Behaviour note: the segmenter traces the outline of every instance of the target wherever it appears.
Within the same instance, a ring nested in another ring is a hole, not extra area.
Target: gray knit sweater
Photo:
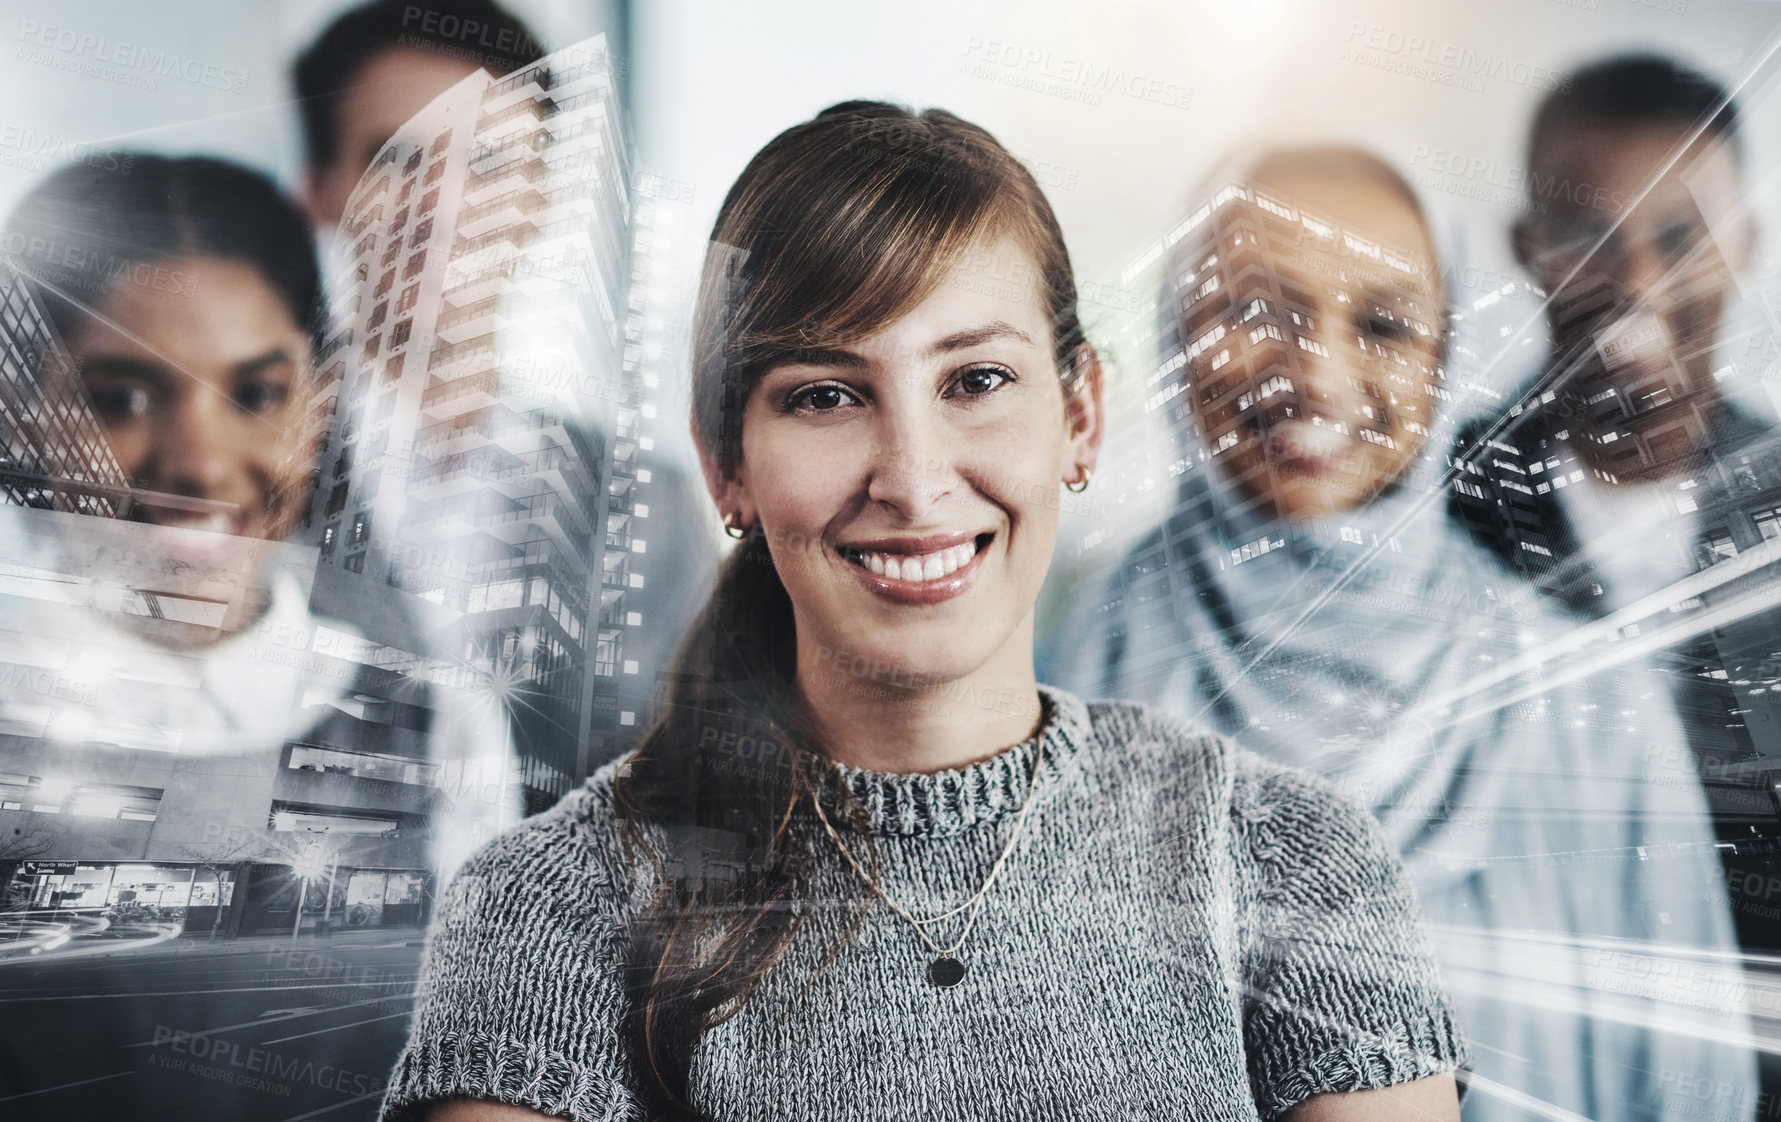
[[[932,955],[908,924],[879,902],[827,969],[816,968],[857,915],[866,890],[820,829],[809,830],[805,926],[738,1016],[703,1036],[693,1065],[694,1102],[719,1120],[1270,1119],[1317,1092],[1371,1089],[1456,1069],[1465,1048],[1421,929],[1413,893],[1370,816],[1308,774],[1267,763],[1189,724],[1131,704],[1085,703],[1047,688],[1043,761],[1027,826],[960,957],[970,969],[961,985],[938,989],[925,974]],[[613,818],[611,765],[558,805],[485,848],[451,884],[430,935],[411,1035],[383,1103],[385,1120],[418,1118],[421,1104],[458,1097],[498,1101],[576,1120],[636,1118],[619,1037],[627,918],[647,895],[626,865]],[[922,776],[843,771],[867,812],[886,889],[917,916],[942,912],[973,894],[1007,841],[1033,762],[1035,741],[963,769]],[[934,937],[949,946],[957,930],[940,923]]]

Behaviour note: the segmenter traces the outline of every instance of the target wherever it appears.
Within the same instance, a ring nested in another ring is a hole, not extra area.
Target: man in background
[[[1746,268],[1754,231],[1743,202],[1742,157],[1736,107],[1718,83],[1663,58],[1640,56],[1603,61],[1578,72],[1569,91],[1550,94],[1536,114],[1529,143],[1529,210],[1512,231],[1515,254],[1545,296],[1552,346],[1540,375],[1517,393],[1505,433],[1527,458],[1553,560],[1539,576],[1545,588],[1589,616],[1606,615],[1665,588],[1699,568],[1706,524],[1700,493],[1711,487],[1717,459],[1761,439],[1768,425],[1730,402],[1719,383],[1728,368],[1720,334],[1738,275]],[[1514,543],[1497,539],[1499,553]]]
[[[1728,395],[1726,381],[1739,367],[1721,335],[1756,234],[1745,203],[1738,109],[1720,84],[1665,58],[1642,55],[1605,59],[1574,74],[1569,90],[1550,93],[1535,114],[1528,151],[1528,211],[1513,227],[1514,252],[1545,298],[1551,348],[1538,374],[1512,394],[1507,415],[1472,425],[1457,445],[1504,515],[1486,520],[1457,494],[1452,507],[1473,535],[1505,563],[1587,618],[1601,618],[1635,605],[1781,532],[1762,521],[1763,501],[1778,483],[1774,418]],[[1671,666],[1697,753],[1710,760],[1751,756],[1751,738],[1717,664],[1709,633],[1677,648],[1689,656]]]
[[[499,78],[540,59],[546,53],[535,35],[518,17],[490,0],[428,0],[423,4],[373,0],[340,14],[297,58],[292,72],[305,142],[304,202],[319,232],[339,223],[353,188],[379,151],[411,117],[454,84],[481,68]]]
[[[305,150],[302,196],[319,240],[331,243],[355,187],[384,146],[433,101],[480,68],[498,79],[541,61],[550,51],[516,15],[491,0],[370,0],[337,16],[295,60],[291,75],[300,111]],[[682,636],[711,579],[715,563],[705,513],[708,509],[697,474],[669,453],[645,451],[638,456],[647,490],[638,509],[654,516],[638,530],[647,532],[649,552],[647,583],[630,585],[625,600],[639,622],[619,661],[648,694],[658,671]],[[625,751],[649,723],[641,709],[588,765],[592,768]],[[527,790],[528,811],[541,811],[555,801],[552,792]],[[586,660],[595,660],[594,630],[583,632]],[[522,743],[521,756],[551,752],[550,747]],[[628,245],[633,233],[627,228],[616,233]],[[365,472],[364,458],[348,470]]]
[[[1575,73],[1568,91],[1549,94],[1535,114],[1528,145],[1528,211],[1513,227],[1514,253],[1543,296],[1552,346],[1538,374],[1510,396],[1507,415],[1475,424],[1457,442],[1462,473],[1486,488],[1482,503],[1469,502],[1458,485],[1450,508],[1476,539],[1510,567],[1590,621],[1620,613],[1613,643],[1649,644],[1668,677],[1713,809],[1741,942],[1748,951],[1781,948],[1781,923],[1740,885],[1776,865],[1777,821],[1769,768],[1781,766],[1776,718],[1756,680],[1773,674],[1781,620],[1760,602],[1780,579],[1765,544],[1781,535],[1781,461],[1773,412],[1736,398],[1731,387],[1754,369],[1763,349],[1726,338],[1725,327],[1757,234],[1746,202],[1739,110],[1716,81],[1663,57],[1637,54],[1600,61]],[[1598,658],[1605,643],[1571,657]]]

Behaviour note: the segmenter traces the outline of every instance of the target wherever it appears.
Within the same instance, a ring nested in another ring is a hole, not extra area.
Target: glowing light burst
[[[1750,1018],[1750,1010],[1781,1010],[1781,978],[1775,957],[1706,950],[1665,942],[1580,936],[1557,932],[1516,930],[1430,923],[1429,931],[1442,950],[1443,978],[1451,989],[1484,999],[1536,1009],[1595,1017],[1725,1045],[1781,1054],[1781,1020],[1772,1015]]]

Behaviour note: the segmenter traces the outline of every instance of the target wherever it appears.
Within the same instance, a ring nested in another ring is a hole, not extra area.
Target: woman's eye
[[[853,395],[841,386],[830,384],[819,384],[795,391],[786,401],[786,405],[789,410],[804,410],[822,412],[835,410],[856,400]]]
[[[140,418],[148,413],[151,403],[149,392],[141,386],[101,386],[90,390],[96,414],[105,420],[118,421]]]
[[[1655,239],[1661,251],[1672,261],[1678,260],[1693,252],[1702,239],[1696,229],[1690,225],[1678,223],[1665,227]]]
[[[1011,379],[1010,375],[1004,371],[993,367],[975,367],[965,371],[958,376],[958,388],[967,395],[980,396],[992,392]]]
[[[254,382],[240,387],[235,394],[235,402],[242,411],[250,413],[267,412],[283,404],[289,396],[288,388],[279,384],[264,382]]]

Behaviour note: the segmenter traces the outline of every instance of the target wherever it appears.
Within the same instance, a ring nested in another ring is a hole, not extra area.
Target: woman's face
[[[1099,439],[1099,370],[1090,362],[1078,392],[1066,403],[1049,323],[1030,256],[1010,239],[966,253],[920,305],[873,336],[842,346],[820,348],[770,370],[754,386],[745,406],[740,467],[734,481],[714,483],[721,506],[762,529],[794,608],[801,664],[834,660],[902,675],[903,682],[953,681],[1002,659],[1031,676],[1032,610],[1049,564],[1056,532],[1061,482],[1079,477],[1078,464],[1093,465]]]
[[[1235,244],[1241,233],[1228,233],[1178,270],[1187,275],[1211,252],[1224,257],[1233,273],[1250,256],[1260,263],[1189,306],[1182,331],[1189,347],[1224,327],[1225,334],[1196,353],[1191,364],[1194,418],[1221,471],[1251,497],[1269,500],[1278,516],[1289,521],[1338,514],[1361,505],[1412,465],[1427,438],[1436,399],[1428,393],[1441,357],[1439,283],[1434,249],[1416,208],[1386,184],[1362,176],[1277,175],[1249,186],[1338,227],[1334,237],[1316,234],[1240,199],[1220,213],[1242,213],[1261,240]],[[1355,249],[1343,236],[1349,234],[1408,256],[1398,266]],[[1177,286],[1188,299],[1219,269],[1215,264]]]
[[[302,401],[310,358],[308,337],[256,269],[234,261],[194,258],[165,262],[163,273],[183,282],[157,287],[124,282],[112,286],[96,304],[95,314],[67,340],[74,370],[90,394],[102,430],[127,479],[136,489],[130,517],[158,528],[150,532],[153,550],[200,569],[223,569],[237,557],[246,540],[280,536],[287,529],[309,462],[299,454]]]

